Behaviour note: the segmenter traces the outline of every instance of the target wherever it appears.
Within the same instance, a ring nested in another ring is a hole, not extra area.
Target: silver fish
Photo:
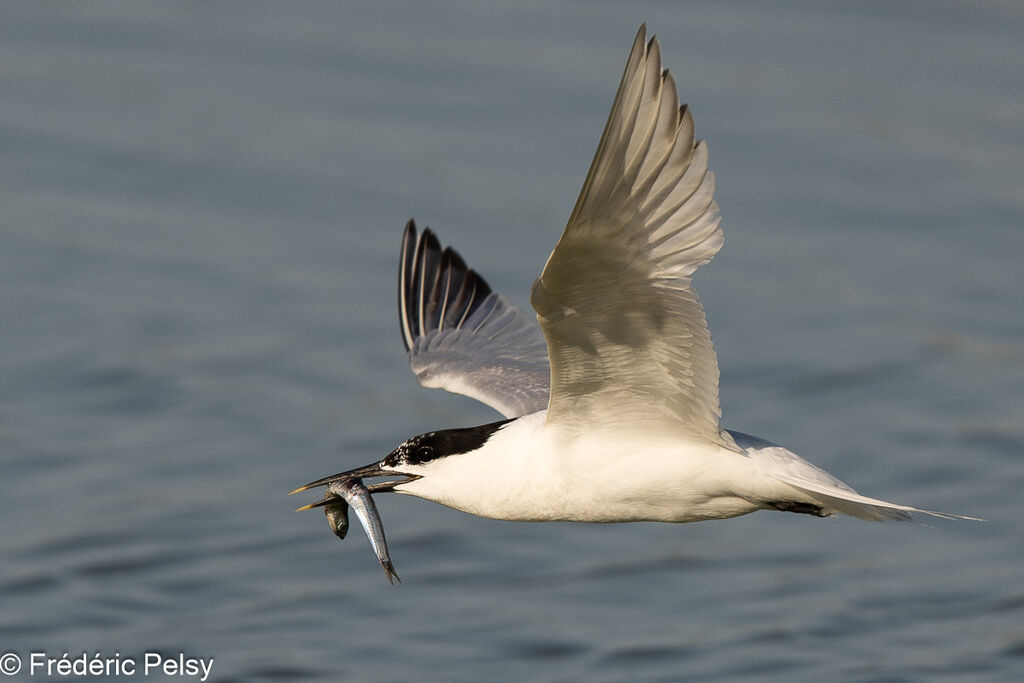
[[[374,551],[390,583],[401,582],[390,559],[383,527],[377,509],[369,492],[360,479],[354,478],[333,482],[327,487],[328,494],[334,494],[337,498],[323,507],[334,532],[340,538],[344,538],[348,527],[347,509],[349,505],[353,508],[363,527]]]

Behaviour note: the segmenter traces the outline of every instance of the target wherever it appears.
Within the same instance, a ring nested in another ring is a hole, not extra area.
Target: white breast
[[[627,439],[615,433],[592,430],[582,434],[555,429],[546,424],[544,411],[513,421],[494,434],[482,448],[472,452],[443,457],[422,465],[402,469],[422,478],[396,487],[396,491],[434,501],[472,514],[499,519],[526,521],[588,521],[592,522],[655,521],[686,522],[737,516],[761,508],[757,500],[785,499],[794,493],[792,488],[759,471],[747,456],[700,441],[632,434]]]

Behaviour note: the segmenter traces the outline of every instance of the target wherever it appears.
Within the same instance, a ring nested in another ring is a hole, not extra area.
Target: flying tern
[[[415,496],[476,515],[503,520],[602,522],[692,522],[734,517],[760,510],[777,510],[826,517],[839,513],[866,520],[907,520],[914,513],[960,518],[865,496],[782,446],[720,426],[719,370],[703,310],[690,279],[695,270],[713,258],[723,243],[706,143],[696,140],[689,107],[679,105],[674,78],[662,67],[658,40],[647,41],[643,25],[636,37],[601,139],[571,217],[530,292],[536,318],[519,311],[428,229],[419,232],[411,220],[404,231],[399,270],[399,311],[402,334],[412,368],[421,384],[469,396],[491,406],[507,418],[487,425],[434,431],[409,438],[380,461],[313,481],[295,492],[327,485],[327,497],[307,507],[325,506],[336,532],[340,485],[352,480],[380,479],[367,485],[366,493],[391,492]]]

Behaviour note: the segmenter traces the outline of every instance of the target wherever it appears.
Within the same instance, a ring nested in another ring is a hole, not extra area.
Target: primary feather
[[[404,341],[413,371],[423,386],[443,389],[468,396],[489,405],[506,417],[520,416],[541,410],[548,404],[549,370],[545,340],[535,321],[510,304],[503,296],[492,291],[483,278],[467,267],[460,255],[450,248],[443,249],[429,227],[418,235],[414,221],[409,221],[404,233],[399,271],[399,316]]]

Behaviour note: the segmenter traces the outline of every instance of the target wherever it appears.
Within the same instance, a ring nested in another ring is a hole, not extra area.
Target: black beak
[[[292,491],[289,495],[320,486],[326,486],[338,481],[354,479],[364,479],[384,476],[389,477],[398,476],[403,478],[396,480],[383,481],[367,484],[366,487],[369,493],[390,492],[398,485],[421,478],[417,475],[411,475],[382,469],[378,463],[339,473],[311,482]],[[339,501],[338,497],[331,495],[312,504],[301,507],[297,511],[305,510],[324,506]]]
[[[380,468],[379,464],[374,464],[328,476],[309,483],[296,489],[288,494],[290,495],[316,487],[328,485],[337,481],[356,478],[360,479],[387,475],[392,473],[384,471]]]

